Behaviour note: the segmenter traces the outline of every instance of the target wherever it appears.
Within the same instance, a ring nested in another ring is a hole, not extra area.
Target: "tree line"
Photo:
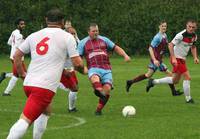
[[[78,33],[79,38],[81,39],[87,36],[87,28],[90,22],[94,22],[98,24],[100,28],[100,34],[106,36],[122,47],[127,52],[131,55],[143,55],[147,54],[147,47],[155,34],[158,32],[158,25],[160,20],[166,20],[168,24],[167,34],[170,42],[175,34],[179,32],[185,28],[185,24],[188,19],[192,19],[200,21],[199,17],[200,13],[200,1],[198,0],[126,0],[55,0],[8,0],[6,1],[1,1],[0,6],[1,9],[0,14],[0,54],[5,53],[9,53],[10,49],[11,48],[7,45],[7,41],[11,33],[15,28],[14,22],[17,17],[21,17],[25,19],[26,23],[26,30],[24,30],[25,36],[42,28],[45,27],[45,22],[44,18],[47,11],[53,7],[57,7],[61,9],[65,14],[66,19],[71,20],[73,25],[76,29]],[[199,28],[196,33],[199,35]],[[199,40],[196,45],[199,46]]]

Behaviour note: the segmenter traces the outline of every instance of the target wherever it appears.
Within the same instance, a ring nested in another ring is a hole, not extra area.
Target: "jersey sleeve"
[[[111,41],[111,40],[106,37],[101,36],[102,39],[104,40],[108,47],[108,50],[113,50],[115,45],[115,43]]]
[[[171,42],[175,45],[176,45],[182,41],[183,37],[183,35],[179,34],[177,34]]]
[[[7,44],[11,46],[12,44],[12,33],[8,40]]]
[[[27,37],[27,38],[23,43],[18,46],[16,47],[25,54],[30,53],[30,42],[29,44],[30,37]]]
[[[67,43],[67,55],[71,58],[72,57],[79,56],[78,49],[77,51],[77,46],[75,38],[74,38],[71,34]]]
[[[86,41],[86,39],[81,40],[78,44],[78,51],[80,56],[83,56],[84,54],[84,49]]]
[[[155,48],[161,43],[161,37],[160,39],[159,35],[155,35],[157,36],[154,36],[153,40],[151,41],[151,45],[154,49]]]

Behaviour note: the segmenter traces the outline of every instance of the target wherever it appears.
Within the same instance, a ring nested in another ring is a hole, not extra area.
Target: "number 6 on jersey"
[[[46,54],[48,50],[48,46],[47,42],[49,39],[50,38],[46,37],[43,39],[37,44],[36,49],[37,54],[41,55],[45,55]]]

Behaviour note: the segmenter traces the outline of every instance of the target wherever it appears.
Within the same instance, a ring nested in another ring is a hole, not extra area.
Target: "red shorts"
[[[23,112],[24,115],[32,122],[38,118],[45,110],[50,103],[51,103],[52,99],[55,94],[53,91],[47,89],[36,87],[28,86],[24,86],[24,90],[28,98],[25,105]]]
[[[173,66],[173,68],[172,72],[175,73],[181,74],[187,71],[187,68],[185,60],[183,59],[176,58],[177,62],[177,66]]]
[[[12,71],[14,76],[19,77],[19,75],[18,75],[16,67],[13,60],[11,60],[12,64]],[[22,61],[23,70],[26,72],[26,67],[24,63],[24,61]]]
[[[64,73],[62,73],[61,80],[60,82],[67,88],[71,89],[69,90],[74,90],[72,89],[77,88],[78,82],[78,80],[76,76],[75,71],[72,71],[70,75],[68,76],[64,75]]]

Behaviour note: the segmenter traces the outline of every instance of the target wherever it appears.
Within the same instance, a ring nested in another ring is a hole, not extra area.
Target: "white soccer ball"
[[[125,106],[122,111],[122,115],[125,117],[131,117],[135,115],[136,114],[136,110],[133,106],[129,105],[130,106]]]

